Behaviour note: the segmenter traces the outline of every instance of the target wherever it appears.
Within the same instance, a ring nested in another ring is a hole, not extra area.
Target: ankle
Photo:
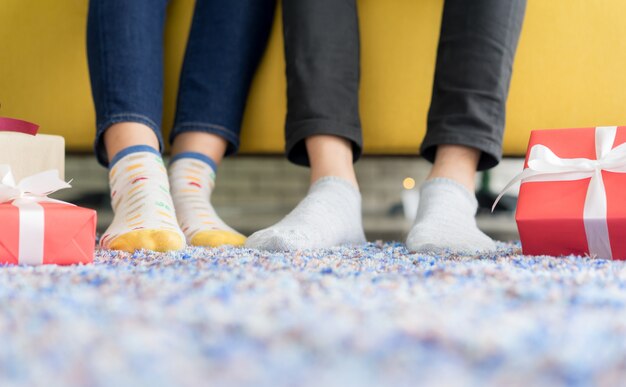
[[[173,158],[181,154],[195,153],[203,155],[211,160],[216,165],[220,165],[228,146],[228,142],[222,137],[214,134],[201,132],[184,132],[175,137],[172,145],[171,152]]]
[[[305,140],[311,168],[311,185],[320,179],[326,177],[336,177],[344,179],[350,182],[356,187],[358,187],[357,180],[353,165],[353,158],[352,143],[346,139],[341,137],[330,135],[317,135],[309,137]]]
[[[148,146],[154,149],[158,152],[160,147],[158,138],[153,130],[144,124],[132,122],[122,122],[114,124],[107,129],[104,134],[104,141],[109,161],[113,159],[120,151],[133,146],[144,145]]]
[[[462,185],[471,192],[475,192],[475,184],[476,172],[481,153],[478,149],[457,145],[440,145],[437,149],[436,157],[429,175],[426,180],[431,180],[437,178],[446,178],[454,181]]]
[[[353,186],[358,189],[359,188],[357,179],[354,170],[348,171],[338,169],[332,170],[321,171],[312,169],[311,172],[310,185],[313,185],[320,180],[326,178],[338,178],[348,182]]]

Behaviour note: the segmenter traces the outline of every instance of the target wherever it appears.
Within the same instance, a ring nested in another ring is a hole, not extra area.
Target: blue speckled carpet
[[[518,246],[502,245],[497,255],[478,257],[409,255],[401,244],[370,244],[363,247],[277,254],[241,249],[191,249],[175,254],[137,253],[133,255],[99,252],[94,265],[79,267],[0,267],[0,385],[162,386],[248,385],[261,386],[342,386],[487,385],[510,386],[600,385],[613,386],[626,384],[626,266],[621,262],[577,258],[521,257]]]

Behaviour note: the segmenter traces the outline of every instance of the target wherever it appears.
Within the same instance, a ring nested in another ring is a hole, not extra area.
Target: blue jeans
[[[238,150],[240,127],[250,84],[267,42],[275,10],[275,0],[197,0],[180,79],[175,121],[169,141],[184,132],[203,132],[219,135],[228,141],[227,155]],[[87,48],[92,90],[96,111],[97,128],[95,150],[99,162],[105,166],[109,163],[102,135],[111,125],[121,122],[134,122],[144,124],[153,129],[163,150],[163,139],[161,131],[163,96],[163,38],[168,0],[90,0],[87,33]]]

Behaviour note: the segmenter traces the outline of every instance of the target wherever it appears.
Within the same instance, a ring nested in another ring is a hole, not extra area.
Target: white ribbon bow
[[[70,184],[60,179],[58,170],[49,170],[24,178],[16,185],[10,166],[2,164],[0,168],[0,203],[10,203],[19,208],[19,238],[18,263],[23,264],[38,265],[43,264],[45,223],[43,207],[38,203],[42,202],[52,202],[69,204],[46,196],[62,189],[71,188]]]
[[[23,202],[62,202],[57,200],[46,197],[59,190],[67,188],[72,188],[70,184],[60,179],[58,170],[54,169],[45,171],[22,179],[16,185],[10,166],[5,164],[0,164],[0,203],[5,203],[17,200]]]
[[[531,148],[528,160],[528,167],[509,182],[499,195],[493,205],[492,211],[505,192],[518,182],[570,181],[591,178],[585,200],[583,217],[589,250],[590,254],[603,258],[612,259],[612,254],[607,222],[607,201],[605,188],[601,171],[606,171],[620,173],[626,173],[626,142],[612,149],[617,131],[616,125],[609,127],[596,127],[595,135],[596,159],[576,158],[561,158],[556,155],[546,146],[539,144],[535,145]]]

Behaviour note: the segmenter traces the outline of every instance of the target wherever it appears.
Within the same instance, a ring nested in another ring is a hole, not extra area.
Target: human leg
[[[312,0],[308,1],[288,1],[283,3],[283,14],[288,86],[288,109],[285,132],[287,157],[294,163],[311,167],[311,187],[306,197],[280,222],[251,236],[246,245],[250,247],[271,250],[285,250],[328,247],[343,244],[364,243],[361,215],[361,199],[352,164],[360,157],[362,144],[358,106],[359,64],[358,19],[355,0]]]
[[[235,1],[197,0],[181,75],[175,124],[170,138],[172,142],[172,159],[169,169],[170,182],[178,220],[189,244],[202,246],[242,245],[246,238],[224,223],[216,213],[211,203],[211,194],[214,188],[217,169],[223,157],[236,152],[239,145],[239,132],[250,85],[259,61],[264,51],[275,11],[275,0],[239,0]]]
[[[505,117],[505,107],[511,75],[514,56],[524,15],[525,0],[500,1],[496,0],[482,0],[469,2],[461,0],[446,0],[444,9],[432,101],[428,119],[428,130],[421,148],[422,155],[434,164],[422,189],[416,222],[408,236],[407,247],[412,250],[448,250],[460,252],[486,251],[495,249],[495,244],[477,228],[474,217],[477,207],[473,192],[476,171],[494,167],[501,159],[501,148]]]
[[[353,156],[352,145],[350,141],[342,137],[321,134],[319,135],[313,135],[305,139],[305,145],[310,164],[310,180],[311,184],[324,177],[331,176],[339,177],[351,183],[358,188],[358,185],[353,165]]]
[[[97,129],[95,147],[99,162],[108,167],[112,206],[115,213],[114,220],[100,240],[101,247],[131,251],[143,248],[161,251],[181,249],[184,245],[184,238],[176,222],[166,174],[159,151],[162,147],[160,128],[162,84],[162,35],[167,0],[152,1],[92,0],[89,4],[88,31],[87,35],[89,64],[93,96],[96,109]]]

